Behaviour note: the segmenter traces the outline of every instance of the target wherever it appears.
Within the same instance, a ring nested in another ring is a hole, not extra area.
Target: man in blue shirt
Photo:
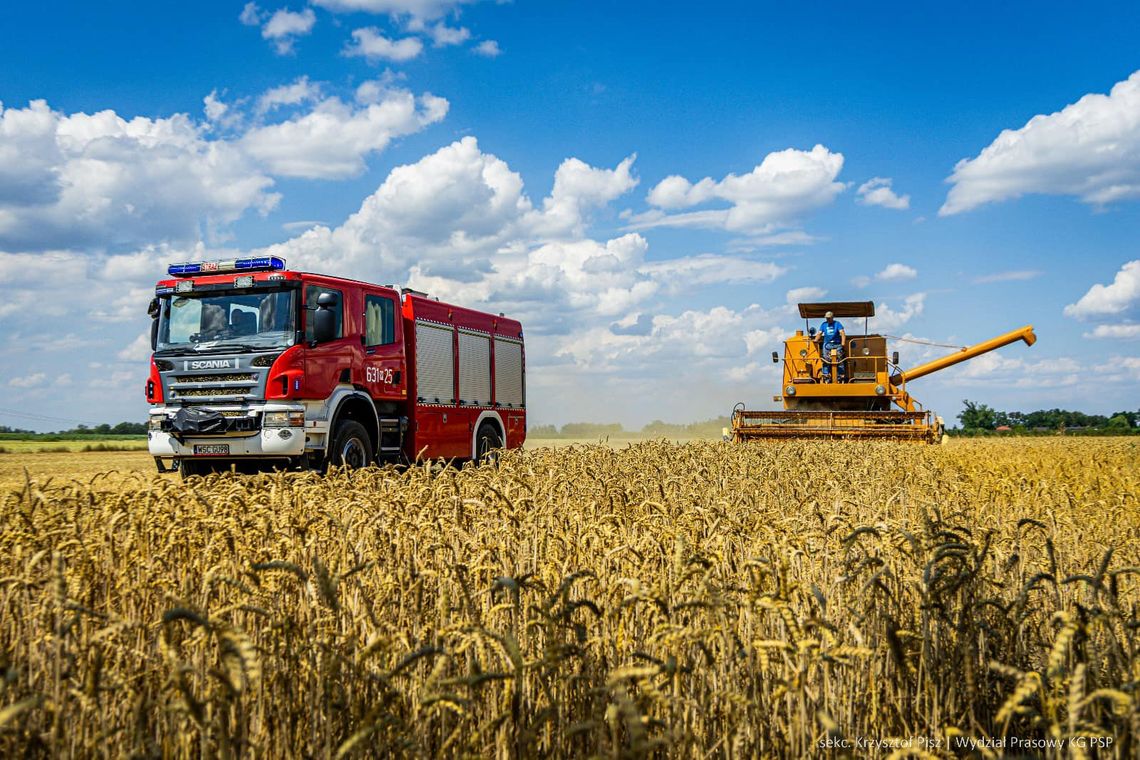
[[[834,319],[833,312],[829,311],[825,313],[825,320],[821,325],[815,340],[821,344],[821,355],[824,360],[822,372],[824,382],[830,382],[831,376],[831,353],[833,349],[836,353],[835,360],[837,364],[837,377],[840,382],[845,381],[845,364],[843,360],[845,355],[846,335],[843,325]]]

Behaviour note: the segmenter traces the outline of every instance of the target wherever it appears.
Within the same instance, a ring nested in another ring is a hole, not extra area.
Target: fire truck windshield
[[[296,290],[278,290],[178,293],[161,297],[156,353],[176,353],[184,351],[239,351],[283,348],[292,345],[296,338]]]

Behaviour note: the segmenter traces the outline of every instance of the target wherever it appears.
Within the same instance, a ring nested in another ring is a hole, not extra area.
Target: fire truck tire
[[[503,447],[503,442],[497,427],[493,423],[485,422],[479,427],[476,438],[476,458],[478,462],[493,464],[497,462],[498,452]]]
[[[218,471],[217,463],[209,461],[204,461],[189,459],[181,459],[178,468],[182,478],[187,478],[193,476],[204,476]]]
[[[364,467],[373,463],[373,455],[371,442],[366,430],[360,423],[350,420],[342,420],[336,427],[327,457],[328,464],[340,467],[357,468]]]

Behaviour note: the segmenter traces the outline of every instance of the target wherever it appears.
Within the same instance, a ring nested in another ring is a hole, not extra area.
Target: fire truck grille
[[[211,398],[225,396],[244,396],[252,393],[253,388],[248,386],[243,387],[208,388],[180,389],[175,387],[173,393],[176,398],[201,398],[206,397]]]
[[[173,383],[174,387],[181,384],[206,384],[228,382],[234,382],[255,383],[257,380],[257,373],[231,373],[229,374],[199,375],[182,375],[175,378]]]
[[[170,379],[169,386],[171,398],[200,401],[230,399],[235,400],[255,396],[259,388],[260,377],[258,373],[231,372],[215,374],[196,374],[176,375]]]

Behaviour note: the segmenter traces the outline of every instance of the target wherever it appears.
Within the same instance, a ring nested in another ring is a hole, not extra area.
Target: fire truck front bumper
[[[172,429],[169,416],[152,413],[152,423],[148,432],[148,452],[156,458],[283,459],[304,456],[306,439],[303,409],[267,409],[257,418],[237,418],[237,425],[233,419],[208,432],[191,429]]]
[[[281,428],[277,429],[265,429],[254,435],[236,436],[185,437],[180,441],[169,433],[151,431],[148,436],[148,449],[151,456],[165,458],[213,457],[222,458],[286,458],[299,457],[305,453],[305,431],[298,428]]]

